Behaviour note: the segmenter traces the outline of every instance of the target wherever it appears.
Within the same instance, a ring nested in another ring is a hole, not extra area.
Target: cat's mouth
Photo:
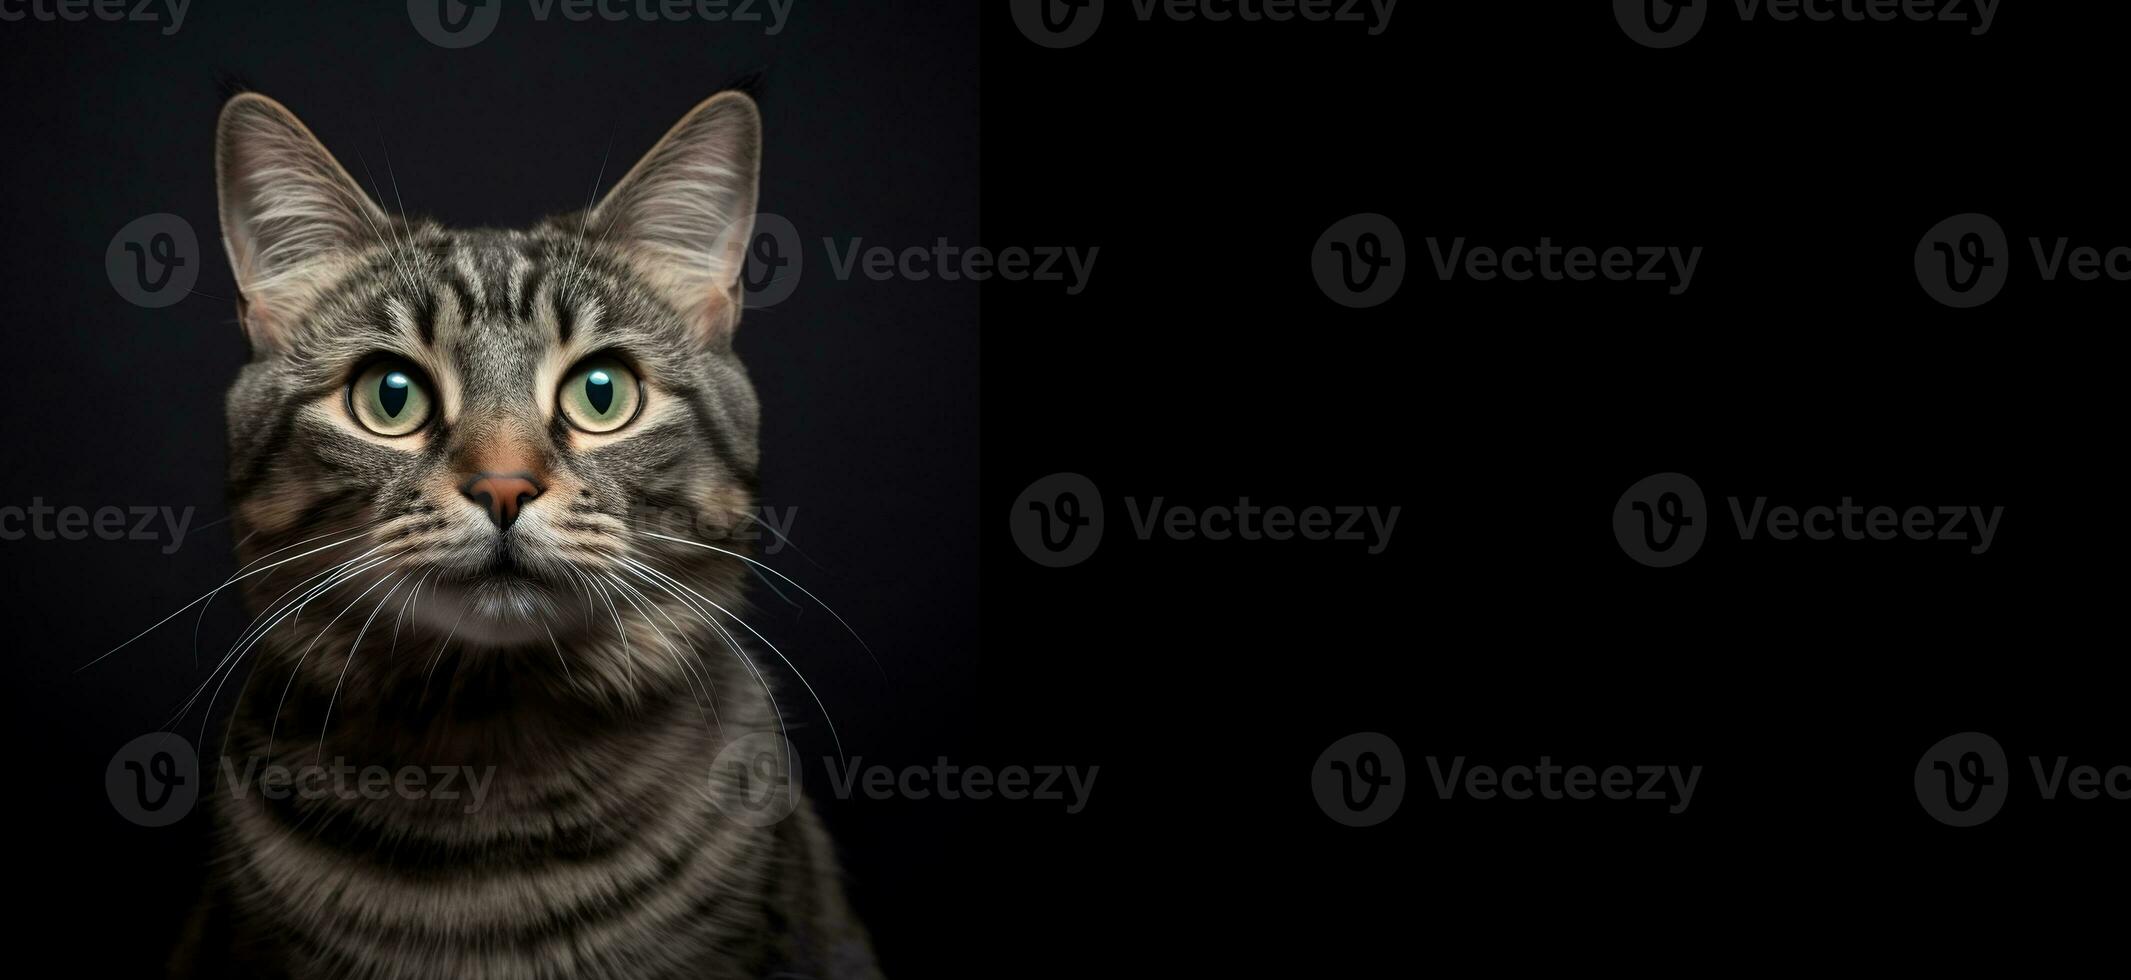
[[[512,553],[508,548],[500,548],[486,568],[476,577],[476,581],[499,581],[507,583],[517,581],[532,583],[535,578],[532,574]]]
[[[441,636],[476,646],[508,647],[551,644],[552,637],[576,631],[583,614],[575,602],[564,600],[565,592],[505,553],[475,573],[437,574],[430,589],[416,599],[408,615],[416,625]]]

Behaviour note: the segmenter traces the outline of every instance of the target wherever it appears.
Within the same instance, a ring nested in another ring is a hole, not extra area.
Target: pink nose
[[[499,529],[507,529],[515,520],[521,507],[541,494],[544,488],[524,473],[481,473],[475,475],[461,487],[462,494],[475,503],[486,508]]]

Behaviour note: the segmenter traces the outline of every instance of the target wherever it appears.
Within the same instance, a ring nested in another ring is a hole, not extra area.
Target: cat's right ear
[[[240,318],[255,350],[283,348],[296,318],[365,246],[377,242],[388,218],[301,121],[279,103],[253,92],[234,96],[222,109],[216,136],[216,165],[223,240],[238,284]]]
[[[585,220],[601,237],[628,245],[651,282],[697,330],[706,343],[727,344],[738,321],[743,297],[740,279],[754,222],[762,139],[760,113],[752,99],[741,91],[727,91],[706,99],[689,112],[614,186]]]

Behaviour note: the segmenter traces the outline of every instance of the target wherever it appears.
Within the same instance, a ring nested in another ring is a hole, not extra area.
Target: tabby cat
[[[735,616],[751,564],[733,531],[749,518],[758,473],[758,400],[731,344],[741,309],[739,276],[756,202],[761,122],[750,97],[726,91],[693,108],[594,207],[520,231],[450,230],[382,209],[298,119],[275,101],[247,92],[225,104],[215,139],[221,223],[252,355],[228,396],[229,493],[242,567],[237,579],[255,623],[223,666],[235,698],[214,795],[217,858],[207,895],[172,963],[178,976],[527,978],[877,977],[870,944],[845,903],[830,842],[803,799],[781,819],[760,819],[759,791],[711,762],[743,736],[784,730],[753,635]],[[295,768],[294,788],[268,793],[264,762]],[[390,774],[388,786],[329,774],[335,765]],[[434,774],[468,773],[447,793]]]

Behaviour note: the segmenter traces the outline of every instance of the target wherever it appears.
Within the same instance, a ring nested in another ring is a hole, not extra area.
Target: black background
[[[448,52],[421,41],[395,4],[213,10],[202,0],[174,39],[143,25],[6,23],[7,328],[22,366],[3,503],[172,504],[219,517],[221,394],[242,356],[214,234],[209,142],[217,71],[237,71],[302,114],[344,158],[388,147],[405,203],[454,224],[519,223],[581,202],[608,144],[623,167],[698,97],[741,71],[769,67],[764,208],[791,218],[817,262],[820,239],[1101,247],[1086,293],[1047,283],[837,282],[813,264],[791,300],[749,317],[740,341],[765,399],[766,497],[801,507],[784,567],[838,607],[888,666],[886,686],[827,618],[757,599],[835,713],[847,744],[874,761],[1101,765],[1085,812],[1037,802],[831,801],[827,809],[888,972],[900,976],[1282,971],[1320,975],[1407,972],[1439,942],[1517,961],[1641,934],[1729,938],[1756,957],[1805,955],[1899,914],[1943,917],[1939,932],[1883,934],[1908,954],[1992,939],[2019,913],[2060,909],[2120,872],[2126,804],[2017,797],[1983,828],[1944,828],[1919,808],[1909,775],[1927,746],[1960,730],[1993,733],[2012,755],[2131,764],[2121,720],[2117,328],[2129,283],[2041,282],[2024,254],[2028,236],[2129,245],[2115,62],[2122,15],[2075,5],[2003,4],[1987,36],[1945,24],[1743,23],[1726,3],[1685,47],[1657,52],[1628,41],[1605,5],[1401,4],[1380,38],[1353,24],[1139,21],[1117,0],[1087,44],[1056,52],[1027,41],[1000,8],[804,3],[781,36],[708,24],[531,24],[520,8],[481,46]],[[102,797],[103,764],[197,683],[183,626],[80,675],[74,668],[228,574],[227,540],[207,531],[167,558],[146,542],[6,542],[7,616],[21,642],[18,814],[41,843],[34,881],[58,895],[40,929],[80,962],[145,973],[177,925],[199,857],[198,821],[153,832],[120,821]],[[2006,507],[1988,555],[1934,542],[1738,542],[1724,524],[1688,565],[1644,569],[1613,543],[1609,511],[1629,484],[1659,471],[1685,471],[1709,494],[1784,503]],[[1705,766],[1693,805],[1436,800],[1425,758]],[[1701,245],[1706,252],[1684,296],[1647,283],[1437,282],[1424,240],[1462,235],[1482,245]],[[1350,543],[1137,540],[1124,499],[1403,508],[1383,555]],[[198,296],[160,312],[127,306],[103,279],[102,251],[118,226],[154,210],[186,215],[207,249]],[[1998,218],[2016,248],[2013,280],[1982,309],[1956,312],[1926,298],[1909,267],[1924,230],[1966,210]],[[1357,831],[1326,819],[1307,789],[1317,754],[1352,731],[1383,731],[1404,749],[1409,793],[1390,822]],[[1110,513],[1102,548],[1067,570],[1031,564],[1005,532],[1009,507],[1030,481],[1063,470],[1090,476]],[[1328,225],[1358,211],[1391,216],[1407,240],[1406,283],[1386,305],[1353,311],[1327,300],[1309,273],[1310,248]],[[242,618],[218,605],[204,636],[233,636]]]

